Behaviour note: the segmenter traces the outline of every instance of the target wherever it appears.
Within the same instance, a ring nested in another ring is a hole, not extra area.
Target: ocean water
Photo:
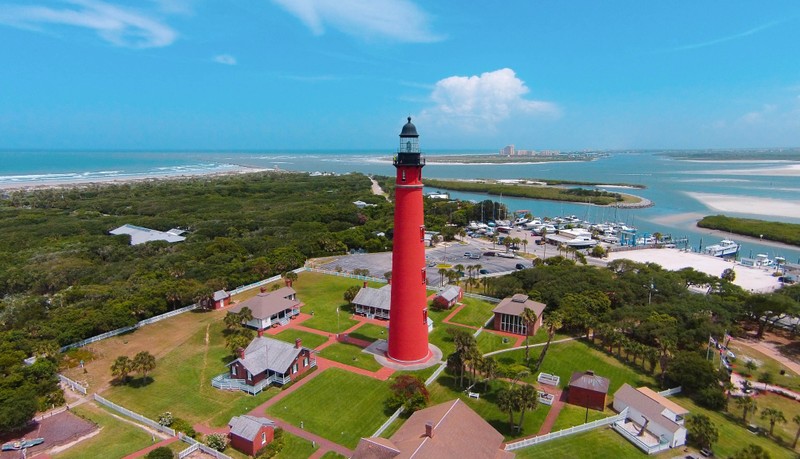
[[[512,210],[528,210],[538,216],[574,215],[588,221],[617,221],[638,227],[640,232],[659,232],[687,238],[694,249],[718,242],[721,237],[695,227],[694,223],[701,215],[721,214],[800,223],[800,215],[789,211],[781,215],[763,215],[761,208],[747,208],[746,197],[796,203],[800,194],[800,176],[786,170],[799,162],[761,160],[736,162],[675,160],[649,152],[617,153],[589,162],[556,162],[507,165],[489,164],[428,164],[424,170],[424,177],[469,179],[480,178],[534,179],[564,179],[610,183],[620,182],[646,185],[646,189],[629,190],[607,187],[609,191],[627,191],[651,200],[656,205],[642,209],[623,209],[516,198],[498,198]],[[381,151],[349,151],[219,152],[31,151],[0,152],[0,186],[77,182],[157,176],[171,176],[233,171],[243,168],[276,168],[293,171],[346,173],[353,172],[392,176],[391,150]],[[783,256],[790,262],[800,262],[800,250],[742,241],[741,257],[763,252],[771,257]],[[722,195],[742,200],[741,206],[724,212],[708,208],[693,193]],[[484,194],[452,192],[452,197],[477,200],[487,199]],[[425,153],[430,157],[438,155],[475,152],[438,151]]]

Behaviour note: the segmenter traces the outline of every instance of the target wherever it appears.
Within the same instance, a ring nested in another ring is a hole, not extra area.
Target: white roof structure
[[[368,307],[372,307],[388,311],[391,306],[391,285],[386,285],[377,289],[369,287],[365,287],[361,288],[353,300],[353,304]]]
[[[275,339],[264,337],[257,337],[250,343],[244,351],[244,358],[240,358],[227,365],[239,362],[252,374],[259,374],[268,369],[281,374],[286,373],[294,360],[295,360],[304,348]]]
[[[185,231],[178,229],[172,229],[166,232],[146,228],[129,224],[123,225],[108,232],[113,235],[127,234],[131,236],[130,245],[137,245],[153,241],[164,241],[172,243],[184,241],[186,238],[180,235]]]

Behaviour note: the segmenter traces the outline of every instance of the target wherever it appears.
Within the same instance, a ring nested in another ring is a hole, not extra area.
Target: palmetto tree
[[[737,398],[736,402],[737,408],[742,409],[742,416],[743,422],[747,423],[747,417],[750,412],[755,412],[757,409],[757,405],[755,400],[750,397],[743,397]]]
[[[532,385],[524,384],[518,389],[517,394],[518,405],[521,412],[518,427],[518,431],[522,432],[522,426],[524,422],[524,416],[527,409],[532,410],[536,408],[538,403],[538,394],[536,390]]]
[[[525,356],[526,364],[529,360],[529,339],[530,333],[533,329],[538,317],[532,309],[525,307],[522,312],[520,316],[526,326],[525,329]]]
[[[509,430],[513,430],[514,422],[514,412],[517,407],[516,389],[512,387],[512,388],[500,390],[497,395],[497,404],[501,411],[508,413],[509,417]]]
[[[786,423],[787,421],[782,411],[778,409],[774,408],[764,408],[761,413],[761,419],[767,419],[770,425],[770,430],[769,432],[770,436],[773,436],[774,427],[776,423]]]
[[[522,247],[523,245],[524,253],[528,254],[527,253],[527,246],[529,242],[527,238],[526,239],[522,239],[521,241]]]
[[[544,251],[543,255],[543,259],[546,259],[547,239],[546,240],[547,233],[547,229],[543,227],[541,230],[541,240],[544,242],[543,247]]]
[[[442,267],[441,266],[438,270],[438,274],[440,275],[440,286],[443,286],[444,284],[445,277],[447,276],[448,271],[446,268]]]
[[[490,356],[483,359],[483,371],[486,378],[484,381],[484,391],[488,390],[487,386],[489,382],[490,383],[496,378],[500,368],[498,362],[492,357]]]
[[[547,328],[548,335],[548,339],[539,357],[534,371],[538,371],[542,363],[549,348],[549,346],[556,331],[563,327],[563,316],[557,311],[550,314],[543,319],[544,326]]]
[[[129,357],[125,356],[118,356],[114,362],[111,367],[111,371],[113,376],[119,378],[123,383],[127,379],[128,375],[133,369],[133,361]]]

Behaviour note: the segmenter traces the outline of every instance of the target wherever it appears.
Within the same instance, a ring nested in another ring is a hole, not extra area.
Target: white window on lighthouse
[[[406,172],[407,171],[403,170],[401,172],[401,180],[405,182],[406,180]]]

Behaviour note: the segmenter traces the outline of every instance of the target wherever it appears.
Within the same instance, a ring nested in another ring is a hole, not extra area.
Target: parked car
[[[525,269],[525,265],[524,265],[521,263],[517,263],[515,266],[516,269],[518,270]]]
[[[497,253],[498,258],[499,257],[508,258],[516,258],[515,254],[511,252],[501,252]]]
[[[483,253],[483,256],[496,256],[496,252],[492,251],[488,251]]]
[[[463,256],[465,257],[463,258],[469,258],[473,255],[472,254],[471,252],[465,252]]]
[[[479,259],[482,257],[481,253],[477,252],[479,253],[472,253],[469,258],[475,260]]]
[[[486,269],[480,269],[479,272],[479,274],[485,275],[488,274],[488,270]]]

